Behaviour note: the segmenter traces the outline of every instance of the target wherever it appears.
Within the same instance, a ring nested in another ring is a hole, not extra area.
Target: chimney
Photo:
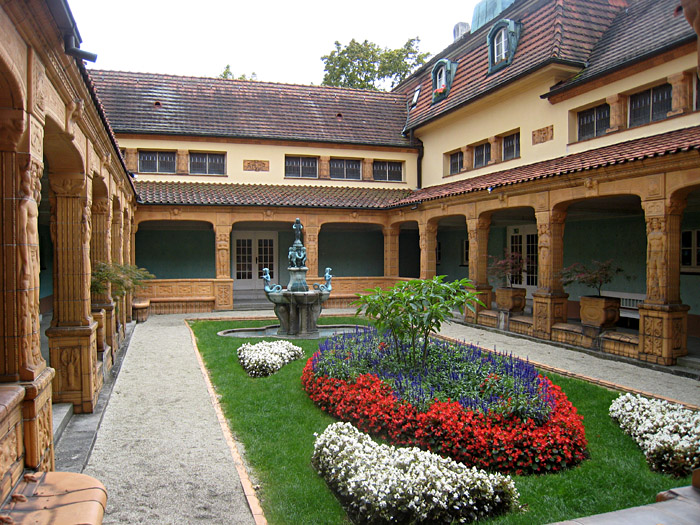
[[[454,26],[453,33],[454,41],[456,41],[464,35],[470,31],[470,25],[465,22],[459,22]]]

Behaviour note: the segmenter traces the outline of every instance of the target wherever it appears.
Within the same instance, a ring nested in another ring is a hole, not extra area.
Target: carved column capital
[[[25,130],[26,124],[25,114],[23,110],[19,109],[0,109],[0,151],[15,151]]]
[[[62,197],[80,197],[86,188],[86,180],[84,177],[79,179],[62,177],[49,177],[51,191],[57,196]]]

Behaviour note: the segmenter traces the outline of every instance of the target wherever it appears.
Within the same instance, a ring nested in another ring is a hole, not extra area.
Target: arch
[[[26,107],[26,92],[20,71],[8,53],[10,46],[0,46],[0,108],[8,108],[21,110]]]
[[[318,264],[317,271],[323,276],[323,269],[327,267],[333,268],[333,275],[347,277],[384,276],[384,243],[383,224],[375,222],[346,222],[341,219],[337,221],[326,221],[320,226],[318,236]]]
[[[437,228],[436,241],[436,275],[445,275],[448,280],[460,279],[469,277],[469,251],[468,234],[466,218],[465,214],[453,214],[439,217],[436,221]]]
[[[55,179],[57,175],[60,175],[73,177],[85,174],[85,164],[83,155],[76,146],[72,139],[66,134],[61,124],[52,119],[50,115],[47,115],[46,120],[44,138],[44,153],[45,161],[50,168],[50,180]]]

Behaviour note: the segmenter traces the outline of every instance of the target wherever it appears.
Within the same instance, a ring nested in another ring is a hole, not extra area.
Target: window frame
[[[449,175],[457,174],[464,171],[464,153],[461,149],[453,152],[449,154]]]
[[[213,152],[191,151],[189,153],[189,173],[193,175],[226,175],[226,154],[222,152]],[[205,167],[204,171],[193,171],[192,167],[193,163],[193,156],[197,155],[205,155]],[[221,172],[214,172],[211,168],[212,165],[217,165],[217,163],[212,163],[212,158],[221,158]]]
[[[382,182],[403,182],[403,161],[398,161],[374,160],[373,163],[372,173],[373,179],[371,180]],[[398,166],[399,168],[400,179],[395,179],[389,178],[389,173],[392,171],[388,168],[393,165],[394,166]],[[377,178],[378,171],[385,174],[386,178]]]
[[[319,157],[309,156],[285,155],[285,178],[302,179],[318,179],[319,167]],[[309,162],[313,161],[314,176],[304,175],[304,168],[309,168],[312,166],[303,166],[303,161]],[[294,159],[299,159],[298,170],[299,174],[290,174],[290,161]]]
[[[502,161],[506,161],[515,159],[520,157],[520,130],[509,134],[502,137]],[[513,154],[509,156],[506,155],[507,141],[512,138],[513,140]]]
[[[501,26],[495,33],[493,39],[493,60],[494,66],[506,60],[508,55],[508,42],[507,27]]]
[[[334,180],[362,180],[362,164],[363,164],[361,159],[343,158],[331,158],[329,161],[329,177]],[[353,163],[357,163],[357,177],[348,177],[348,162]],[[343,176],[334,176],[333,172],[334,168],[333,164],[343,162],[342,172],[343,170]]]
[[[461,266],[469,266],[469,240],[467,239],[462,239],[462,243],[461,258],[462,256]]]
[[[159,150],[138,150],[138,172],[146,174],[176,174],[177,170],[177,151]],[[147,154],[155,155],[156,170],[144,170],[142,167],[143,162],[142,155],[149,155]],[[172,162],[172,170],[166,169],[161,169],[161,163],[167,163]],[[172,156],[172,159],[161,159],[161,156],[165,157],[166,156]]]
[[[457,68],[457,62],[453,62],[448,59],[441,59],[436,62],[431,72],[432,90],[432,105],[448,97]]]
[[[673,87],[670,83],[666,82],[645,90],[629,95],[628,100],[628,127],[633,128],[660,121],[668,118],[668,113],[672,108]],[[648,97],[648,105],[634,107],[643,98]],[[660,96],[661,100],[655,100],[655,96]]]
[[[577,135],[578,141],[588,140],[594,138],[605,135],[610,125],[610,104],[604,103],[577,112]],[[592,134],[582,134],[582,128],[588,124],[581,121],[585,118],[593,116],[591,121],[593,130]]]
[[[700,273],[700,228],[694,229],[684,229],[681,231],[680,242],[680,269],[681,273]],[[690,257],[690,264],[684,264],[683,262],[684,250],[688,250]],[[690,245],[684,245],[685,239],[685,234],[688,234],[690,238]]]
[[[521,23],[508,19],[501,19],[492,26],[487,36],[488,58],[488,74],[492,74],[497,72],[511,64],[513,60],[518,44],[522,27]],[[502,46],[502,50],[497,48]]]
[[[490,142],[485,142],[474,146],[473,164],[473,168],[476,169],[486,166],[490,162],[491,158],[491,146]],[[483,148],[483,152],[480,152],[480,148]]]

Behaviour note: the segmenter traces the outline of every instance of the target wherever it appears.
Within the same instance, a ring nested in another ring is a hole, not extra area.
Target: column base
[[[687,317],[690,307],[686,305],[658,305],[643,303],[639,305],[640,320],[639,329],[639,359],[646,361],[664,365],[674,365],[678,357],[687,355]]]
[[[533,336],[538,338],[550,340],[552,335],[552,328],[555,323],[566,323],[567,319],[567,304],[568,294],[562,293],[538,292],[533,293]]]
[[[51,327],[46,332],[49,342],[50,359],[51,363],[56,370],[56,375],[53,382],[53,397],[56,402],[68,402],[73,404],[75,413],[92,413],[103,381],[98,373],[96,340],[97,322],[92,322],[89,326],[69,327]]]
[[[55,467],[54,456],[53,429],[52,400],[52,381],[55,375],[54,368],[46,368],[36,380],[31,382],[21,382],[20,384],[25,390],[25,395],[22,404],[22,411],[24,434],[25,462],[26,468],[44,471],[53,471]]]
[[[483,310],[491,308],[492,298],[492,287],[488,285],[475,285],[473,291],[478,293],[478,299],[482,301],[483,305],[476,303],[474,306],[474,312],[465,306],[464,311],[464,320],[471,323],[477,323],[478,317],[478,313]]]

